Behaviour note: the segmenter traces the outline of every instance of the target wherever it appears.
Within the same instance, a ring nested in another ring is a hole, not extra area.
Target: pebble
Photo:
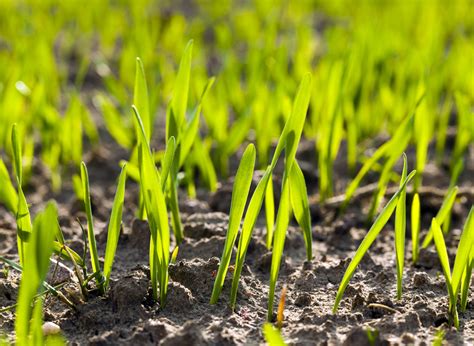
[[[42,326],[43,335],[46,336],[50,335],[54,335],[60,333],[61,329],[58,325],[52,322],[45,322]]]

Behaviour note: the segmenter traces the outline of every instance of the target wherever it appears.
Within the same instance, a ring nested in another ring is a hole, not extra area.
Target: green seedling
[[[12,134],[11,138],[13,151],[14,167],[17,184],[17,205],[16,210],[17,232],[17,240],[18,252],[20,260],[20,264],[23,266],[25,262],[25,253],[27,244],[32,231],[31,219],[29,209],[22,187],[23,180],[22,167],[22,153],[20,140],[18,136],[16,123],[12,127]]]
[[[469,287],[470,287],[472,279],[472,272],[474,265],[474,243],[471,248],[469,258],[467,262],[466,268],[462,275],[463,276],[461,284],[461,307],[460,309],[463,313],[467,307]],[[467,233],[469,229],[472,235],[473,234],[474,224],[474,207],[471,207],[471,209],[467,219],[465,223],[463,233],[465,232]]]
[[[269,346],[285,346],[286,344],[281,335],[279,330],[272,325],[272,324],[268,322],[264,324],[263,329],[263,333],[266,341]]]
[[[436,218],[433,218],[431,227],[436,248],[444,274],[449,297],[449,310],[451,318],[455,327],[459,330],[459,321],[457,309],[458,295],[462,284],[463,274],[469,266],[471,249],[473,248],[474,240],[474,228],[469,220],[470,216],[467,221],[459,242],[454,263],[453,271],[451,271],[448,254],[446,247],[442,230]]]
[[[412,248],[412,262],[415,263],[418,261],[419,251],[419,243],[420,221],[420,201],[419,194],[415,192],[413,199],[411,209],[411,226]]]
[[[435,217],[439,225],[442,225],[449,215],[456,199],[456,196],[458,191],[458,187],[454,186],[448,190],[447,194],[440,208],[440,209]],[[431,244],[433,237],[433,231],[431,227],[426,235],[422,244],[422,248],[427,248]],[[448,231],[448,229],[444,229],[445,235]]]
[[[101,270],[99,260],[94,230],[94,226],[92,212],[90,193],[89,178],[87,169],[86,165],[83,161],[81,164],[81,176],[83,191],[84,201],[84,205],[86,213],[87,219],[87,236],[90,256],[92,268],[93,273],[97,275],[96,280],[97,286],[102,294],[105,293],[104,280]]]
[[[132,106],[135,117],[134,117],[138,135],[138,152],[140,176],[140,187],[148,219],[151,237],[149,253],[150,261],[150,273],[154,299],[158,301],[158,290],[159,288],[160,302],[163,307],[166,302],[168,279],[168,268],[170,260],[170,235],[168,221],[168,215],[165,197],[163,190],[167,176],[169,173],[169,169],[164,167],[172,167],[173,155],[169,154],[165,154],[166,159],[162,169],[162,176],[156,168],[144,127],[139,113],[135,106]],[[169,138],[169,143],[174,143],[174,136]],[[174,144],[170,145],[174,153]]]
[[[397,207],[400,195],[404,192],[407,184],[408,184],[417,172],[412,171],[401,184],[398,190],[388,202],[372,225],[364,239],[358,248],[345,273],[338,289],[338,290],[333,308],[333,313],[336,313],[340,302],[343,296],[345,290],[357,267],[364,255],[375,240],[380,232],[386,224]]]
[[[296,97],[293,111],[286,123],[277,146],[273,159],[258,184],[250,200],[244,220],[240,236],[232,284],[231,297],[231,308],[235,307],[238,285],[247,249],[250,242],[252,232],[263,203],[264,198],[268,198],[273,202],[273,194],[269,197],[267,187],[272,177],[272,173],[283,150],[285,150],[285,176],[282,196],[286,196],[284,202],[280,201],[276,223],[275,234],[279,236],[277,247],[273,242],[273,254],[272,261],[273,275],[270,280],[274,291],[283,248],[286,231],[292,209],[295,217],[303,230],[306,243],[307,257],[312,258],[312,245],[311,223],[306,193],[304,179],[295,157],[296,150],[302,130],[309,102],[309,96],[311,85],[311,77],[308,73],[302,81]],[[235,242],[238,231],[238,225],[242,216],[239,210],[240,217],[237,226],[232,225],[232,233],[229,223],[229,230],[226,237],[226,242],[221,263],[219,269],[214,286],[211,303],[216,303],[219,296],[230,261],[231,250]],[[247,195],[236,197],[243,200],[237,205],[246,204]],[[295,184],[292,188],[292,198],[289,191],[291,183]],[[234,184],[234,191],[247,191],[237,188]],[[230,214],[237,213],[232,206]],[[271,298],[271,308],[273,308],[273,292]],[[252,174],[249,170],[247,177],[251,179]],[[269,238],[271,244],[274,238]]]
[[[108,286],[109,281],[118,241],[119,235],[121,229],[122,215],[125,191],[126,177],[126,166],[124,165],[121,172],[114,200],[108,228],[106,250],[105,255],[104,268],[103,273],[100,266],[95,237],[91,204],[90,193],[89,180],[87,168],[84,162],[81,163],[81,178],[83,186],[84,204],[87,217],[87,235],[93,273],[85,280],[83,284],[87,284],[89,278],[95,278],[96,284],[101,294],[104,294]],[[75,255],[65,248],[65,252],[68,256],[75,264],[80,263],[79,259]],[[64,243],[64,238],[59,242],[62,246]]]
[[[51,230],[51,225],[57,224],[57,208],[51,201],[43,211],[36,216],[34,223],[30,242],[25,250],[25,259],[19,293],[15,324],[16,341],[18,345],[37,344],[43,344],[43,337],[41,329],[42,325],[42,298],[34,299],[41,289],[50,264],[50,255],[52,254],[55,232]]]
[[[238,234],[241,221],[246,203],[252,180],[256,157],[256,152],[254,144],[249,144],[242,157],[235,179],[233,188],[229,221],[226,239],[220,265],[216,277],[211,298],[211,304],[215,304],[221,292],[226,275],[230,262],[233,248]],[[248,210],[253,210],[249,208],[253,206],[251,202]]]
[[[18,205],[18,195],[12,183],[7,169],[2,159],[0,159],[0,186],[2,187],[0,190],[0,202],[12,213],[16,216],[16,212]]]
[[[397,299],[401,300],[402,290],[402,282],[404,265],[405,251],[406,218],[406,189],[402,189],[400,194],[398,200],[395,213],[395,248],[396,256],[397,278]],[[403,157],[404,162],[400,184],[400,189],[403,183],[406,179],[407,175],[407,158],[404,152]]]
[[[120,233],[122,226],[122,217],[125,192],[125,188],[127,175],[126,170],[126,165],[124,165],[120,174],[109,221],[107,235],[107,239],[103,269],[103,274],[105,278],[104,289],[107,289],[109,283],[116,251]]]

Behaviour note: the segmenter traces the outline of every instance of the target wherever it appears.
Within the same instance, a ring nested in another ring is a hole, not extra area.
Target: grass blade
[[[412,171],[407,177],[398,190],[392,197],[383,209],[373,224],[357,250],[346,271],[339,287],[333,308],[333,313],[336,312],[345,290],[357,267],[363,257],[382,229],[388,221],[393,213],[398,203],[399,196],[416,173],[416,171]]]
[[[451,271],[450,267],[448,254],[445,243],[443,233],[439,224],[435,218],[433,218],[431,228],[433,232],[433,236],[436,248],[446,282],[447,289],[449,294],[450,308],[451,315],[454,320],[454,324],[457,329],[459,328],[459,323],[457,314],[456,299],[455,293],[453,289],[452,282]]]
[[[402,189],[398,200],[396,209],[395,214],[395,248],[396,256],[397,278],[397,299],[401,300],[402,290],[402,281],[403,277],[405,244],[406,222],[406,189]],[[407,174],[407,158],[404,152],[403,157],[404,162],[400,184],[400,188],[406,178]]]
[[[307,73],[303,78],[299,86],[291,114],[286,123],[279,140],[273,156],[271,164],[272,170],[274,169],[281,153],[286,146],[286,161],[292,164],[301,135],[305,121],[311,95],[312,77],[310,73]],[[288,175],[291,166],[287,168]]]
[[[270,175],[269,179],[265,193],[265,205],[266,227],[267,231],[266,238],[266,243],[267,249],[271,249],[272,245],[274,225],[275,215],[275,204],[274,199],[273,184],[272,175]]]
[[[176,147],[176,143],[175,139],[172,135],[168,140],[166,147],[165,154],[161,164],[162,169],[161,170],[161,177],[162,189],[164,192],[166,185],[167,179],[169,175],[173,161],[174,161]]]
[[[411,212],[411,222],[412,244],[412,262],[415,263],[418,261],[419,251],[419,243],[420,221],[420,203],[419,194],[415,193],[412,203]]]
[[[263,332],[265,339],[269,346],[285,346],[286,344],[283,339],[278,329],[273,326],[272,324],[268,322],[264,324],[263,328]]]
[[[231,296],[231,306],[234,310],[236,301],[238,287],[239,281],[247,250],[251,239],[251,235],[262,206],[267,187],[271,182],[271,178],[272,176],[270,167],[268,167],[264,175],[259,182],[250,200],[243,223],[242,230],[240,235],[236,260],[232,283]]]
[[[107,289],[117,246],[122,223],[122,215],[125,193],[125,189],[127,174],[126,165],[124,165],[120,174],[116,192],[110,217],[108,229],[104,263],[104,270],[103,274],[105,278],[104,289]]]
[[[295,160],[292,166],[291,171],[289,176],[290,190],[291,204],[295,218],[303,231],[306,248],[307,260],[311,262],[312,256],[312,238],[311,217],[309,207],[308,197],[304,175],[296,160]]]
[[[16,191],[12,183],[7,169],[2,159],[0,159],[0,186],[2,187],[0,190],[0,203],[4,204],[9,211],[15,215],[17,214],[18,200],[18,196]]]
[[[472,279],[472,270],[474,266],[474,245],[472,245],[469,258],[463,275],[461,286],[461,311],[465,311],[467,307],[469,286],[470,287]],[[466,221],[463,232],[468,229],[470,229],[474,228],[474,208],[472,206],[467,220]]]
[[[270,273],[270,283],[268,305],[267,320],[271,322],[273,314],[274,295],[282,257],[286,235],[290,217],[291,208],[289,182],[288,178],[284,178],[280,202],[278,210],[274,235],[272,257],[272,261]]]
[[[87,169],[86,165],[83,161],[81,164],[81,177],[83,186],[84,204],[85,209],[87,218],[87,235],[91,260],[92,269],[94,273],[101,273],[101,271],[95,236],[94,231],[92,211],[91,204],[90,191],[89,178]],[[100,274],[96,279],[97,286],[103,295],[104,292],[103,279]]]
[[[474,247],[474,228],[473,213],[474,207],[471,207],[471,209],[463,229],[457,250],[452,274],[452,285],[453,293],[456,299],[460,288],[464,272],[470,263],[470,258],[471,252]]]
[[[30,344],[29,338],[31,333],[31,326],[30,321],[33,316],[33,310],[32,306],[33,300],[46,276],[49,267],[52,250],[53,242],[56,232],[51,231],[51,225],[57,224],[57,209],[54,203],[49,202],[44,211],[38,214],[34,222],[31,242],[27,248],[27,256],[25,256],[25,263],[23,270],[18,299],[18,306],[16,312],[15,327],[17,345],[25,345]]]
[[[438,224],[441,225],[445,220],[448,216],[454,204],[457,193],[459,187],[455,186],[449,189],[447,194],[442,204],[440,209],[435,217]],[[430,245],[433,238],[433,231],[431,227],[428,232],[423,241],[422,248],[426,248]],[[447,232],[447,230],[444,231]]]
[[[230,212],[229,223],[224,248],[219,267],[214,284],[210,303],[214,305],[217,301],[223,286],[225,278],[231,258],[232,252],[238,233],[244,210],[246,204],[255,166],[256,154],[255,146],[253,144],[249,144],[244,152],[237,171],[233,188]]]
[[[17,133],[17,125],[13,123],[11,137],[13,152],[14,167],[17,183],[17,202],[16,211],[17,233],[17,244],[20,263],[23,267],[25,263],[25,256],[26,248],[32,229],[31,219],[29,209],[22,187],[22,153],[20,140]]]
[[[156,168],[140,115],[136,107],[132,106],[138,133],[138,147],[140,178],[140,187],[142,195],[144,199],[144,203],[148,218],[151,237],[149,253],[150,257],[150,274],[152,283],[154,300],[158,300],[158,283],[160,288],[160,302],[163,307],[166,302],[168,279],[168,273],[170,241],[170,237],[168,219],[168,214],[164,194],[161,188],[156,188],[162,186],[160,174]]]
[[[146,80],[144,68],[140,58],[136,57],[136,69],[134,89],[134,95],[133,100],[134,104],[137,108],[142,118],[145,132],[147,140],[150,140],[153,129],[153,117],[150,111],[149,102],[148,90]]]
[[[170,127],[170,122],[167,120],[167,138],[174,136],[179,139],[178,133],[174,131],[179,131],[184,121],[187,107],[188,99],[189,86],[191,67],[193,40],[190,40],[187,44],[180,62],[180,64],[174,87],[173,96],[171,103],[171,112],[170,116],[174,119],[174,123],[177,128]]]

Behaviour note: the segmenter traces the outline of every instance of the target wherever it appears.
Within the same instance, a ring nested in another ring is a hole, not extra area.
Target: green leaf
[[[263,332],[265,339],[269,346],[285,346],[286,344],[283,339],[278,329],[275,328],[272,324],[268,322],[264,324],[263,328]]]
[[[406,222],[406,189],[402,189],[397,204],[395,214],[395,248],[396,256],[397,278],[397,299],[401,300],[402,290],[402,284],[404,264],[405,253],[405,244]],[[407,158],[404,152],[403,157],[404,162],[400,184],[400,188],[407,177]]]
[[[199,122],[202,105],[203,100],[208,91],[212,86],[216,78],[212,77],[208,81],[205,86],[201,95],[200,101],[196,107],[186,128],[183,132],[183,134],[180,138],[180,146],[179,163],[179,167],[182,167],[189,153],[197,135],[199,130]]]
[[[431,227],[433,234],[435,245],[444,275],[449,296],[450,303],[451,315],[454,320],[455,327],[459,329],[459,323],[457,314],[456,301],[457,300],[453,289],[452,282],[451,271],[450,267],[448,254],[445,243],[443,233],[435,217],[434,219],[433,217]]]
[[[295,160],[292,166],[289,177],[291,202],[294,215],[298,223],[303,230],[304,237],[306,248],[307,260],[311,262],[312,256],[312,238],[311,219],[306,185],[303,173],[296,160]]]
[[[397,192],[392,197],[383,209],[372,225],[364,239],[358,248],[345,273],[338,290],[333,308],[333,313],[336,312],[345,290],[358,265],[369,248],[388,221],[393,213],[398,203],[399,196],[406,187],[408,183],[412,179],[416,172],[417,171],[412,171],[407,177]]]
[[[126,149],[131,149],[133,146],[134,137],[130,135],[132,129],[127,127],[123,120],[111,101],[107,97],[103,95],[98,95],[96,100],[98,105],[100,109],[104,120],[105,126],[110,134],[119,145]]]
[[[286,123],[279,140],[272,159],[271,166],[273,170],[283,149],[286,147],[286,160],[291,164],[285,169],[288,175],[297,149],[305,121],[311,95],[312,77],[310,73],[307,73],[303,78],[299,86],[298,91],[293,106],[291,114]]]
[[[104,270],[103,274],[105,278],[105,289],[107,288],[110,278],[110,276],[118,242],[122,223],[122,214],[125,194],[126,176],[127,178],[126,165],[124,165],[120,174],[116,192],[113,204],[108,227],[107,239],[104,264]]]
[[[471,248],[470,255],[466,265],[465,271],[463,272],[463,276],[461,286],[461,311],[465,311],[467,307],[469,288],[471,286],[472,276],[472,270],[474,266],[474,243]],[[474,207],[471,207],[471,209],[467,219],[465,223],[463,232],[470,229],[472,233],[472,228],[474,228]]]
[[[13,124],[12,129],[12,137],[11,137],[13,153],[14,164],[14,168],[17,179],[19,185],[23,185],[22,182],[22,153],[20,140],[18,136],[17,129],[17,124]]]
[[[187,107],[190,77],[192,56],[193,40],[190,40],[186,46],[181,60],[177,76],[175,82],[172,101],[171,102],[171,115],[174,119],[176,125],[176,129],[179,130],[185,120],[186,111]],[[167,138],[174,135],[179,140],[179,134],[169,130],[169,125],[167,120]]]
[[[161,188],[156,188],[162,186],[160,175],[155,165],[140,115],[135,106],[132,106],[133,112],[135,116],[135,123],[137,127],[139,145],[138,150],[140,177],[140,187],[146,210],[151,234],[150,251],[150,272],[154,299],[158,300],[158,283],[160,288],[160,302],[163,307],[166,302],[168,279],[168,269],[170,252],[170,237],[168,221],[168,215],[165,198]]]
[[[224,282],[231,258],[232,252],[238,233],[248,196],[253,175],[256,157],[256,152],[254,144],[249,144],[243,154],[235,178],[233,189],[231,202],[229,223],[224,248],[219,267],[214,284],[210,304],[216,304],[223,286]]]
[[[436,216],[436,220],[439,225],[443,224],[443,223],[450,213],[456,199],[458,188],[459,187],[455,186],[448,190],[447,194],[441,206],[441,207]],[[428,232],[423,241],[422,248],[426,248],[430,245],[433,238],[433,231],[431,227]],[[447,232],[447,230],[444,231]]]
[[[136,71],[135,76],[134,95],[133,100],[134,104],[138,110],[142,118],[145,132],[147,140],[150,140],[153,129],[153,117],[150,111],[148,91],[145,74],[144,68],[140,58],[136,57]]]
[[[400,143],[405,142],[404,138],[410,137],[412,132],[414,119],[414,113],[405,119],[396,130],[392,138],[377,149],[364,164],[356,176],[351,182],[347,188],[345,194],[345,199],[343,204],[341,207],[341,211],[345,210],[350,200],[365,176],[382,157],[389,155],[396,158],[400,155],[392,156],[391,154],[395,151],[402,150],[403,152],[404,148]]]
[[[415,263],[417,262],[419,253],[419,243],[420,221],[420,201],[418,193],[415,193],[412,203],[411,214],[411,222],[412,244],[412,262]]]
[[[91,260],[92,269],[94,273],[101,273],[101,271],[94,230],[91,204],[90,191],[89,178],[87,169],[86,165],[83,161],[81,164],[81,178],[83,186],[84,205],[86,213],[87,219],[87,234],[89,249]],[[103,278],[99,277],[96,280],[98,286],[102,293],[104,289],[103,284]]]
[[[474,221],[473,213],[474,207],[471,207],[470,212],[464,226],[456,253],[456,255],[452,275],[452,287],[455,298],[457,298],[458,293],[461,286],[461,282],[463,274],[467,267],[470,261],[470,256],[471,252],[474,247]]]
[[[161,175],[162,190],[164,191],[166,186],[167,179],[169,175],[172,164],[175,156],[176,144],[175,138],[172,135],[168,140],[166,147],[165,155],[164,156],[161,165],[162,166]]]
[[[276,225],[274,235],[272,257],[272,261],[270,273],[270,285],[268,303],[267,321],[271,321],[273,315],[274,295],[282,257],[286,235],[286,233],[289,223],[291,209],[289,181],[286,177],[284,177],[282,191],[276,221]]]
[[[16,341],[18,345],[24,345],[29,344],[29,339],[31,331],[30,321],[33,316],[33,301],[44,280],[48,270],[53,246],[53,241],[56,233],[55,230],[51,230],[51,225],[57,225],[57,208],[53,202],[49,202],[44,211],[37,215],[34,222],[31,242],[27,248],[18,298],[15,323]]]
[[[275,204],[274,199],[273,184],[272,175],[270,175],[269,179],[265,193],[265,206],[266,226],[267,232],[266,239],[266,243],[267,249],[271,249],[272,245],[274,225],[275,219]]]
[[[251,238],[252,233],[262,206],[267,187],[271,183],[272,173],[270,165],[265,172],[264,176],[262,177],[253,193],[248,206],[244,219],[239,241],[235,265],[232,283],[231,296],[231,307],[235,308],[239,280],[245,259],[246,254]]]
[[[9,211],[15,215],[17,214],[18,200],[18,195],[12,183],[7,169],[2,159],[0,159],[0,187],[1,185],[0,194],[0,203],[4,204]]]

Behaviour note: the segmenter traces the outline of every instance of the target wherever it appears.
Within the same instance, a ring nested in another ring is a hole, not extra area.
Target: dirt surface
[[[199,200],[189,200],[183,194],[180,202],[186,239],[180,247],[176,263],[171,265],[168,300],[164,308],[151,299],[148,264],[149,233],[147,223],[134,218],[138,189],[134,182],[128,181],[122,232],[119,242],[110,289],[104,298],[91,293],[86,302],[81,300],[72,275],[64,268],[51,278],[55,284],[65,283],[62,291],[77,303],[74,311],[53,297],[46,298],[44,319],[58,324],[67,340],[73,344],[107,345],[112,344],[212,345],[263,344],[262,326],[265,321],[271,256],[264,245],[265,233],[263,217],[255,229],[242,275],[235,313],[228,308],[231,274],[227,277],[219,302],[215,305],[208,304],[225,239],[232,182],[231,178],[223,181],[215,194],[199,191]],[[389,222],[366,256],[349,284],[337,315],[331,312],[337,288],[349,262],[368,229],[366,217],[372,194],[361,189],[344,214],[338,216],[338,197],[320,205],[317,195],[311,198],[314,259],[306,262],[302,231],[293,223],[288,230],[277,290],[277,297],[283,286],[287,286],[287,300],[282,334],[288,343],[296,345],[325,344],[367,345],[371,334],[374,344],[430,344],[441,327],[446,331],[445,340],[451,344],[474,344],[474,294],[471,289],[468,311],[460,316],[461,326],[458,332],[448,325],[448,296],[439,261],[433,248],[422,251],[418,265],[411,265],[411,244],[409,226],[407,232],[407,251],[402,300],[396,301],[396,276],[393,225]],[[100,254],[104,255],[107,223],[119,170],[118,161],[127,158],[127,154],[117,149],[113,143],[107,141],[99,151],[89,152],[87,157],[92,193],[93,210]],[[41,164],[36,161],[33,177],[25,193],[34,213],[50,198],[57,199],[60,212],[60,223],[71,247],[81,253],[84,242],[76,218],[85,223],[85,215],[80,204],[75,200],[69,178],[65,177],[65,187],[59,195],[52,195],[47,186],[47,175]],[[430,162],[426,169],[421,193],[422,217],[422,238],[441,204],[444,192],[449,184],[449,172]],[[463,173],[460,178],[461,195],[453,210],[451,231],[447,243],[452,262],[464,220],[474,201],[472,147]],[[0,206],[0,254],[16,260],[15,219]],[[19,273],[0,264],[0,308],[14,304],[18,294]],[[317,192],[316,158],[313,143],[305,141],[300,147],[299,157],[312,194]],[[350,178],[342,154],[335,164],[336,195],[341,193]],[[0,329],[11,338],[14,326],[14,310],[0,312]],[[369,184],[377,180],[377,174],[371,174],[364,183]],[[410,166],[414,167],[414,154],[409,152]]]

